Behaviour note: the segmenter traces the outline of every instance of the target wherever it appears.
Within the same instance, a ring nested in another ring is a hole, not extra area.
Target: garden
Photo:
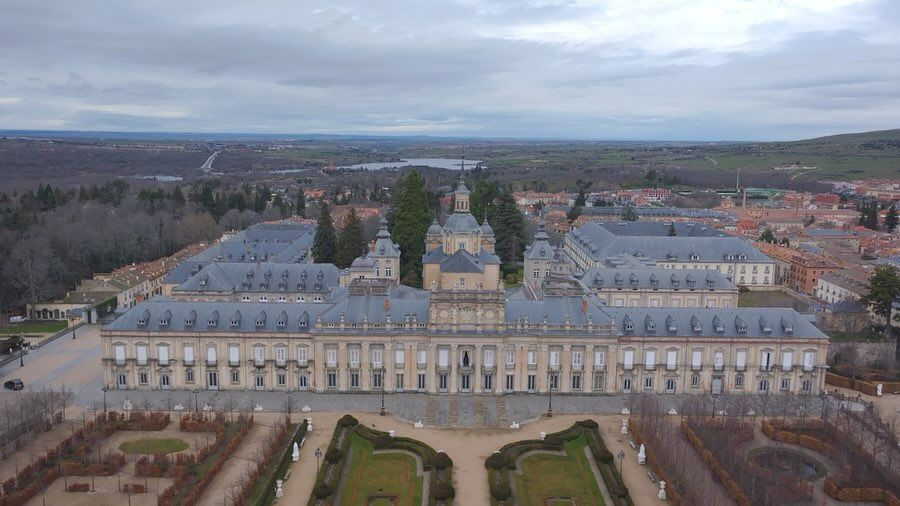
[[[309,501],[310,506],[338,506],[375,505],[416,506],[424,504],[439,506],[451,504],[455,493],[452,483],[452,461],[445,453],[436,451],[422,442],[409,438],[399,437],[361,425],[352,415],[346,415],[338,421],[330,444],[324,455],[324,461],[318,472],[316,483]]]
[[[595,505],[624,506],[634,504],[615,465],[614,457],[605,445],[598,429],[598,424],[592,420],[584,420],[563,431],[547,435],[542,439],[520,441],[506,445],[486,459],[492,506],[517,504],[526,506],[563,505]]]

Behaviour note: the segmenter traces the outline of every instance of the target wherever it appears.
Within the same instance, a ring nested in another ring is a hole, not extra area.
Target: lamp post
[[[292,410],[292,399],[293,391],[289,389],[287,392],[287,412],[288,420],[290,421]]]
[[[195,412],[199,413],[199,398],[198,400],[199,389],[195,389],[192,391],[195,396]]]
[[[548,371],[548,404],[547,417],[553,417],[552,402],[553,380],[553,373]]]
[[[104,385],[101,389],[103,392],[103,407],[104,413],[107,413],[107,393],[109,389],[108,385]]]
[[[381,399],[380,416],[386,416],[385,403],[385,368],[383,364],[380,370]]]
[[[624,450],[620,450],[617,455],[619,460],[620,465],[619,466],[620,476],[622,475],[623,471],[623,463],[625,456]]]
[[[714,392],[711,396],[713,402],[712,411],[712,418],[714,419],[716,416],[716,402],[719,394],[715,393]]]
[[[315,451],[315,455],[317,463],[316,467],[318,472],[320,464],[319,465],[319,460],[322,455],[322,452],[320,448],[317,448]]]
[[[75,340],[76,338],[76,330],[75,323],[76,319],[74,315],[69,317],[69,321],[70,320],[72,328],[72,339]]]
[[[20,355],[20,367],[24,367],[24,363],[23,359],[25,350],[25,345],[24,332],[20,337],[19,347]]]

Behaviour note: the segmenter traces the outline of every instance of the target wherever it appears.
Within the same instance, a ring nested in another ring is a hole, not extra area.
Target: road
[[[211,154],[205,162],[200,169],[205,173],[209,173],[212,169],[212,165],[215,159],[220,152],[218,150]]]

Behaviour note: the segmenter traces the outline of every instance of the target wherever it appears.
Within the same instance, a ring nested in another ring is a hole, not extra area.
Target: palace
[[[737,308],[733,302],[734,285],[725,278],[735,271],[666,269],[633,261],[625,267],[615,262],[582,266],[568,258],[568,252],[551,246],[542,228],[526,252],[526,281],[521,288],[506,288],[500,278],[500,260],[494,252],[494,232],[486,220],[480,226],[469,210],[468,191],[462,182],[454,193],[454,210],[442,227],[436,221],[427,229],[422,290],[397,283],[399,252],[383,225],[372,252],[361,258],[370,260],[369,270],[360,262],[357,272],[377,270],[375,275],[355,275],[353,269],[341,272],[326,264],[293,263],[277,258],[271,263],[237,265],[233,257],[201,266],[168,296],[155,297],[137,305],[102,330],[105,379],[109,387],[124,389],[303,390],[319,392],[420,392],[432,394],[521,394],[553,392],[586,395],[653,391],[660,394],[757,392],[817,394],[823,389],[828,338],[804,316],[788,308]],[[600,296],[617,285],[624,291],[640,294],[639,306]],[[732,241],[711,251],[741,255],[750,250],[728,238],[701,238]],[[683,238],[657,237],[659,251],[665,251],[666,240]],[[765,265],[768,258],[754,255],[746,260]],[[692,289],[699,291],[696,304],[688,302]],[[742,265],[742,260],[728,260],[729,265]]]

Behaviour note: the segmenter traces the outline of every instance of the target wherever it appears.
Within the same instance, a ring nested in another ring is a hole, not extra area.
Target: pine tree
[[[524,218],[516,206],[514,198],[510,191],[502,191],[498,198],[496,215],[492,224],[496,238],[495,250],[503,263],[510,266],[514,266],[522,256],[526,243],[524,227]]]
[[[895,205],[892,205],[889,209],[885,218],[884,222],[884,226],[886,230],[890,232],[894,232],[898,224],[898,214]]]
[[[489,182],[482,179],[475,182],[473,190],[470,196],[470,212],[476,219],[480,221],[486,218],[490,222],[494,221],[496,214],[496,200],[500,193],[500,189],[498,185],[494,180]]]
[[[767,228],[760,234],[759,239],[760,241],[770,243],[775,243],[776,239],[771,229]]]
[[[345,220],[344,225],[337,240],[337,247],[334,259],[335,265],[340,268],[344,268],[349,267],[356,258],[366,252],[366,247],[365,234],[363,224],[355,210],[355,208],[351,208]]]
[[[566,213],[566,217],[570,224],[576,220],[580,216],[582,212],[582,206],[574,206]]]
[[[394,213],[391,234],[403,253],[401,257],[401,281],[412,286],[421,286],[422,280],[422,267],[421,258],[425,251],[425,235],[431,219],[427,206],[426,194],[423,180],[416,170],[411,170],[403,181],[403,188],[397,200],[398,204]]]
[[[870,307],[875,314],[885,319],[887,323],[885,326],[885,334],[889,336],[891,332],[892,325],[890,321],[892,310],[892,303],[900,297],[900,278],[895,267],[888,265],[883,265],[875,268],[873,275],[869,280],[869,292],[859,301]],[[898,335],[898,345],[900,345],[900,335]]]
[[[305,194],[303,190],[304,189],[300,189],[297,197],[296,202],[295,215],[305,218],[306,216],[306,203]]]
[[[322,263],[329,263],[333,262],[336,251],[336,240],[335,229],[329,207],[323,200],[320,204],[320,210],[312,248],[312,254],[315,262]]]
[[[631,205],[626,205],[623,209],[621,215],[621,219],[625,221],[636,221],[639,219],[638,215],[634,209]]]
[[[171,194],[171,199],[174,204],[179,207],[185,205],[185,197],[180,187],[176,185]]]

